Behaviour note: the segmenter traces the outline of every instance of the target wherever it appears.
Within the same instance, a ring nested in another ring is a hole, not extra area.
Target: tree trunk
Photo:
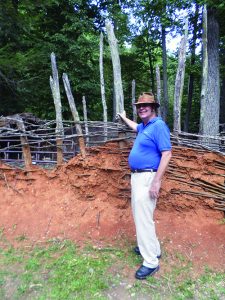
[[[168,113],[169,100],[168,95],[167,72],[167,61],[166,44],[166,31],[164,26],[162,24],[162,47],[163,65],[163,106],[161,109],[163,119],[166,121]]]
[[[160,103],[161,101],[161,85],[160,74],[160,70],[158,64],[156,67],[156,76],[157,92],[157,97],[156,95],[157,101],[160,105],[162,103]],[[159,113],[157,114],[161,115],[161,107],[159,107]]]
[[[221,126],[220,130],[224,132],[225,132],[225,72],[220,72],[222,73],[221,83],[221,88],[220,105],[220,122]],[[221,65],[224,66],[225,66],[225,49],[221,49]]]
[[[207,36],[207,9],[206,5],[204,5],[203,12],[203,18],[202,22],[203,26],[202,43],[202,49],[203,55],[202,53],[203,58],[202,65],[203,65],[202,70],[202,77],[201,96],[201,100],[200,119],[200,130],[199,128],[200,134],[203,134],[203,124],[205,121],[205,115],[207,99],[206,100],[207,94],[207,88],[208,68],[208,56],[207,41],[208,43]]]
[[[154,70],[153,66],[152,57],[150,51],[148,51],[148,55],[150,68],[150,72],[151,86],[151,90],[154,94],[155,92],[155,85]]]
[[[81,154],[84,159],[86,156],[85,144],[82,131],[81,125],[79,124],[80,120],[79,116],[72,93],[68,77],[66,73],[63,73],[63,79],[64,85],[68,100],[69,104],[73,117],[75,123],[76,131],[78,135],[78,141],[80,149]]]
[[[99,59],[100,77],[101,95],[103,109],[103,113],[104,129],[104,139],[106,142],[107,138],[107,121],[108,123],[107,114],[107,106],[105,96],[105,89],[104,78],[103,61],[103,34],[101,31],[100,38],[100,54]]]
[[[225,76],[222,80],[221,90],[220,107],[220,119],[221,129],[224,133],[225,131]]]
[[[191,47],[191,63],[190,61],[191,68],[188,85],[188,97],[186,111],[185,119],[184,124],[184,131],[187,132],[189,131],[189,123],[192,107],[193,92],[194,86],[194,78],[195,80],[193,68],[195,64],[196,58],[195,52],[196,48],[197,32],[198,23],[199,13],[199,6],[200,5],[196,4],[195,13],[193,20],[193,35]]]
[[[135,80],[132,80],[132,103],[133,117],[133,121],[136,122],[137,122],[137,112],[135,104],[134,106],[135,100]]]
[[[155,92],[155,83],[154,70],[152,58],[151,52],[151,48],[149,46],[149,40],[147,36],[147,51],[149,63],[150,72],[150,76],[151,90],[154,94]]]
[[[185,70],[186,53],[186,49],[188,34],[188,24],[186,21],[185,28],[185,33],[183,38],[182,38],[180,47],[179,56],[178,67],[176,77],[174,95],[174,115],[173,130],[177,135],[181,130],[181,106],[183,91],[184,80]]]
[[[108,37],[108,41],[110,46],[111,55],[113,67],[114,85],[115,96],[116,104],[116,109],[115,114],[120,113],[124,111],[124,98],[122,85],[121,70],[120,61],[117,42],[112,25],[107,19],[106,22],[106,28]]]
[[[12,4],[16,13],[18,13],[18,10],[19,0],[12,0]]]
[[[205,97],[202,98],[201,107],[201,133],[205,135],[216,136],[219,132],[219,118],[220,96],[220,89],[219,66],[219,26],[218,22],[216,18],[216,9],[212,8],[207,8],[207,17],[204,18],[208,21],[205,21],[209,24],[203,29],[207,30],[207,35],[208,39],[207,43],[208,59],[208,65],[207,80],[207,88],[205,93]],[[206,14],[206,12],[203,13]]]
[[[57,156],[57,165],[61,165],[63,162],[63,139],[64,133],[62,117],[62,109],[60,93],[59,82],[57,67],[56,62],[55,54],[51,52],[52,78],[50,75],[50,84],[54,101],[55,108],[56,114],[56,136]]]

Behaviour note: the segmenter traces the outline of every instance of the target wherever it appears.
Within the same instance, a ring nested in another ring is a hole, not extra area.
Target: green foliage
[[[31,1],[22,1],[18,2],[18,6],[14,8],[11,7],[11,0],[0,4],[5,11],[3,16],[3,9],[1,15],[4,27],[14,27],[14,22],[18,26],[9,32],[3,33],[8,36],[1,40],[0,51],[0,69],[3,75],[0,82],[3,92],[3,113],[7,114],[17,112],[30,111],[42,117],[50,118],[54,117],[54,107],[51,92],[49,85],[49,77],[51,74],[50,55],[53,50],[56,54],[62,90],[63,90],[61,78],[63,72],[67,72],[71,76],[72,86],[74,85],[75,96],[88,95],[90,90],[95,90],[97,69],[98,69],[98,34],[94,31],[92,21],[88,19],[86,12],[74,11],[74,1],[59,1],[49,0],[43,4],[35,3]],[[4,16],[11,13],[12,9],[17,18],[7,19]],[[62,92],[62,101],[65,106],[68,106],[64,95]],[[81,103],[81,98],[79,102],[78,108]],[[68,119],[68,114],[64,116]]]
[[[190,36],[188,54],[194,49],[194,32],[198,38],[197,43],[201,37],[201,16],[202,6],[205,1],[176,1],[172,0],[146,1],[135,1],[131,0],[115,1],[50,0],[42,1],[23,0],[19,1],[4,0],[0,2],[0,84],[1,114],[5,115],[22,112],[32,112],[40,118],[55,119],[55,111],[49,83],[49,78],[51,74],[50,55],[53,51],[56,55],[59,77],[64,119],[71,119],[72,117],[64,90],[62,76],[64,72],[68,74],[75,100],[82,119],[82,96],[86,95],[88,114],[88,119],[93,120],[102,120],[102,112],[99,73],[99,37],[100,31],[105,32],[104,25],[105,19],[109,18],[113,23],[119,47],[121,63],[125,105],[128,115],[132,116],[131,105],[131,83],[134,78],[136,82],[136,98],[141,91],[156,91],[155,69],[157,64],[162,71],[162,27],[166,28],[166,35],[170,34],[174,37],[183,32],[185,19],[182,13],[184,9],[188,12]],[[201,54],[196,53],[196,63],[192,66],[188,55],[182,106],[182,124],[186,111],[187,103],[189,74],[194,72],[195,78],[192,111],[190,118],[190,132],[198,132],[200,102],[201,64]],[[106,95],[108,110],[108,120],[112,120],[113,112],[113,72],[107,37],[104,38],[104,71]],[[214,1],[208,0],[207,4],[215,9],[220,26],[221,38],[220,43],[221,67],[221,74],[224,75],[224,6],[223,0]],[[169,113],[168,121],[172,130],[173,118],[173,93],[177,63],[177,55],[172,59],[168,53]],[[198,5],[198,14],[195,13],[194,5]],[[197,28],[193,25],[197,18]]]

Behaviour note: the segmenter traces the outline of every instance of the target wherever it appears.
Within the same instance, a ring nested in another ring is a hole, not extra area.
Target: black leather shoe
[[[134,251],[137,255],[141,255],[141,254],[140,250],[138,246],[137,246],[133,249]],[[161,255],[158,255],[157,258],[160,259],[161,257]]]
[[[142,280],[142,279],[146,279],[148,276],[152,276],[154,274],[158,271],[160,267],[158,266],[155,268],[149,268],[142,265],[136,272],[135,275],[136,278]]]

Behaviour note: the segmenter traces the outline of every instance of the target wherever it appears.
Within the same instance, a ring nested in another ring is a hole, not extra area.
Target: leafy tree
[[[179,31],[180,23],[179,11],[187,7],[190,3],[186,1],[180,1],[179,3],[172,1],[158,0],[160,1],[131,1],[128,2],[136,19],[136,21],[132,28],[135,35],[134,41],[139,41],[136,46],[145,58],[146,55],[149,66],[150,79],[148,82],[150,83],[148,88],[155,92],[155,71],[156,63],[160,62],[163,70],[163,98],[164,100],[162,104],[164,120],[166,119],[168,111],[168,102],[167,69],[167,61],[166,36],[170,31],[173,32],[174,30]]]
[[[98,35],[93,24],[93,19],[88,18],[90,12],[75,6],[76,1],[65,1],[49,0],[42,4],[26,0],[18,1],[16,9],[9,0],[1,4],[2,12],[1,19],[4,26],[16,30],[4,30],[5,39],[1,39],[0,55],[1,87],[2,92],[12,86],[10,98],[4,93],[7,99],[3,108],[3,113],[11,112],[9,101],[17,112],[25,110],[33,112],[40,116],[50,118],[54,117],[54,108],[49,85],[49,77],[51,73],[50,62],[50,54],[53,50],[57,56],[59,74],[66,72],[69,74],[75,94],[75,98],[78,98],[80,103],[83,94],[87,95],[89,99],[96,97],[96,77],[98,66],[98,57],[97,53],[98,49]],[[64,112],[66,117],[70,116],[67,102],[63,96]],[[7,14],[12,16],[12,11],[14,14],[11,19],[6,18]],[[8,79],[7,84],[4,79]],[[13,77],[13,86],[11,82]]]
[[[164,84],[169,84],[164,89],[164,98],[167,102],[166,92],[168,88],[168,122],[172,125],[172,105],[174,82],[177,63],[177,56],[168,53],[165,42],[167,34],[174,36],[183,29],[183,19],[182,10],[188,10],[191,37],[190,42],[190,49],[188,55],[182,107],[182,120],[189,115],[189,122],[186,118],[184,129],[189,125],[189,131],[198,131],[200,104],[201,64],[201,53],[194,53],[201,33],[201,7],[206,1],[209,8],[216,10],[215,17],[219,26],[219,48],[221,83],[225,86],[225,46],[224,1],[220,0],[197,1],[188,1],[160,0],[156,1],[122,0],[113,1],[55,0],[38,1],[24,0],[6,0],[0,2],[0,86],[1,114],[10,114],[18,112],[29,111],[43,118],[54,118],[55,114],[52,96],[49,84],[49,77],[51,73],[50,52],[55,52],[60,76],[64,71],[68,74],[78,109],[82,113],[82,95],[86,96],[88,112],[88,118],[92,120],[102,119],[102,106],[100,97],[99,60],[99,37],[100,31],[105,32],[105,17],[110,18],[114,22],[115,33],[119,43],[126,111],[131,115],[131,82],[135,78],[137,95],[142,91],[155,90],[155,66],[159,63],[161,71],[164,64]],[[113,105],[112,65],[107,39],[104,39],[104,72],[108,113],[108,120],[112,119]],[[71,115],[64,91],[61,77],[60,79],[64,119],[70,119]],[[225,94],[222,89],[221,98],[221,122],[225,122]],[[164,100],[165,114],[167,110],[167,104]],[[196,11],[192,8],[196,5]]]

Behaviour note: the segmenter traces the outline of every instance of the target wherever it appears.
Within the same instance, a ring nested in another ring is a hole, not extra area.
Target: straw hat
[[[159,103],[156,102],[153,94],[149,92],[143,92],[139,97],[137,102],[134,103],[134,105],[139,106],[137,105],[144,104],[150,104],[156,106],[154,107],[158,107],[160,106]]]

